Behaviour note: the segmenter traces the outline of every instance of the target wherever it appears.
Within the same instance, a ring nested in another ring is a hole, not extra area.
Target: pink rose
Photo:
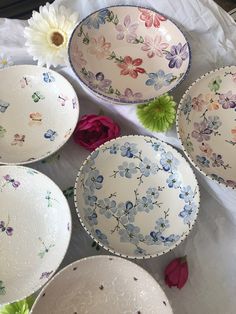
[[[186,256],[184,257],[177,258],[170,262],[166,268],[165,271],[165,283],[170,287],[175,286],[179,288],[180,289],[184,286],[188,278],[188,266],[186,258]]]
[[[106,116],[101,116],[92,114],[90,115],[86,115],[82,116],[77,125],[73,135],[75,142],[87,149],[87,150],[92,151],[104,143],[119,136],[120,136],[120,127],[110,118]]]

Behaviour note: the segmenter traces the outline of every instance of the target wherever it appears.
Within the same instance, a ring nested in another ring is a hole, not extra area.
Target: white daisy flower
[[[6,55],[7,54],[1,53],[0,56],[0,69],[7,67],[8,67],[14,64],[14,63],[11,57]]]
[[[33,60],[38,60],[38,65],[42,66],[46,64],[47,67],[67,64],[68,59],[67,54],[67,49],[70,36],[78,20],[78,13],[73,13],[63,6],[59,6],[47,3],[46,5],[39,8],[39,12],[33,11],[33,15],[28,21],[30,27],[26,27],[24,32],[29,54],[33,56]]]

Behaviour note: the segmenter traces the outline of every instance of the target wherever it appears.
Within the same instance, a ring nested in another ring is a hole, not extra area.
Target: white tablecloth
[[[196,173],[201,187],[201,206],[198,220],[189,237],[178,247],[174,251],[160,257],[144,261],[136,261],[151,273],[163,287],[173,307],[174,313],[179,314],[236,314],[236,308],[236,213],[236,192],[219,186],[202,175]],[[117,4],[132,4],[152,7],[168,16],[177,23],[187,36],[192,50],[192,64],[190,73],[187,78],[177,89],[173,94],[177,102],[192,82],[198,77],[208,71],[224,65],[236,64],[236,25],[231,17],[211,0],[149,0],[144,1],[126,0],[121,1],[107,0],[55,0],[65,4],[75,10],[79,11],[81,18],[102,7]],[[70,80],[78,93],[80,100],[81,115],[87,113],[99,113],[101,108],[105,114],[114,118],[122,128],[122,134],[151,134],[140,125],[135,114],[135,106],[113,106],[94,99],[83,91],[78,81],[70,68],[56,69]],[[33,167],[48,175],[64,190],[74,185],[77,172],[82,162],[89,153],[77,145],[71,139],[54,157],[45,161],[32,164]],[[28,55],[24,46],[23,29],[27,22],[15,20],[0,19],[0,52],[12,57],[15,64],[33,64],[32,58]],[[61,267],[80,258],[91,255],[107,253],[101,249],[97,251],[92,245],[92,241],[81,226],[76,215],[72,197],[69,197],[73,219],[73,232],[70,247]],[[166,264],[176,256],[188,255],[190,275],[186,286],[181,290],[166,287],[163,280],[163,271]],[[180,148],[180,144],[177,138],[175,127],[171,131],[164,133],[153,133],[153,135]]]

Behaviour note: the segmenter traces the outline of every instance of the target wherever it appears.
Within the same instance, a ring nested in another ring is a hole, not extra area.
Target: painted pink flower
[[[156,13],[148,9],[139,8],[140,13],[141,11],[140,19],[143,21],[145,21],[145,26],[148,28],[152,27],[152,25],[157,28],[161,27],[160,26],[160,22],[162,21],[166,21],[166,18],[158,13]]]
[[[125,38],[128,43],[131,43],[137,38],[136,31],[139,25],[138,23],[133,23],[132,24],[130,15],[126,15],[125,19],[124,17],[123,25],[121,24],[116,25],[116,29],[118,32],[117,36],[115,37],[119,40],[123,40]]]
[[[133,60],[130,56],[126,56],[123,61],[122,63],[117,64],[121,69],[120,75],[129,75],[133,78],[137,78],[138,77],[138,73],[145,73],[145,69],[138,66],[142,64],[143,60],[140,58],[135,59]]]
[[[98,39],[92,38],[90,42],[90,47],[88,48],[88,52],[92,54],[92,55],[96,55],[97,59],[100,60],[106,57],[111,53],[109,49],[110,49],[111,45],[111,43],[106,42],[104,36],[99,36]]]
[[[202,143],[199,147],[202,152],[207,156],[210,157],[213,151],[209,144],[202,142]]]
[[[145,40],[143,46],[140,48],[144,51],[148,51],[147,56],[150,58],[154,57],[156,55],[160,57],[164,56],[163,55],[163,50],[167,48],[169,45],[168,43],[162,42],[162,36],[157,34],[154,38],[151,37],[147,35],[146,37],[145,35]]]
[[[210,136],[213,131],[211,130],[213,129],[209,129],[207,123],[204,121],[203,121],[199,123],[195,122],[194,125],[194,129],[191,134],[193,138],[195,138],[198,142],[207,141],[210,139]]]
[[[231,133],[233,137],[233,140],[236,141],[236,128],[232,129],[231,128]]]
[[[193,98],[192,101],[192,108],[197,111],[199,112],[202,111],[204,106],[207,105],[206,101],[204,99],[202,94],[197,95],[199,96]]]
[[[126,88],[124,92],[124,95],[120,95],[120,100],[131,101],[138,101],[142,99],[143,97],[142,93],[138,92],[134,93],[130,88]]]

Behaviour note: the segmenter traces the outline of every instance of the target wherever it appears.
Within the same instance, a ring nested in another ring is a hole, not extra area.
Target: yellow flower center
[[[54,29],[56,30],[52,30],[48,35],[48,40],[49,44],[55,48],[60,48],[66,44],[67,37],[65,33],[60,30]]]

